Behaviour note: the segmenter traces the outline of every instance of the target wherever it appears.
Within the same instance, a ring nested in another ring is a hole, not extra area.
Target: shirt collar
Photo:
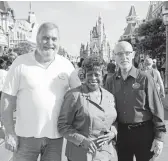
[[[137,78],[137,67],[136,69],[133,65],[132,67],[128,75],[128,76],[132,76],[133,78]],[[119,78],[117,79],[121,78],[121,70],[119,70],[116,75],[116,78]]]

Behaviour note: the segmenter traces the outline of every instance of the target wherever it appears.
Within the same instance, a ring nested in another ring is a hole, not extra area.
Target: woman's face
[[[86,72],[86,75],[85,82],[88,87],[91,91],[95,91],[96,90],[101,86],[102,82],[102,70],[101,69],[97,70],[98,69],[94,70],[91,70]]]

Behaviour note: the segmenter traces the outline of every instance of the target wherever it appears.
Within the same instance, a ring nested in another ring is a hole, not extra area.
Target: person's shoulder
[[[140,70],[139,69],[140,78],[143,79],[141,78],[148,80],[148,81],[151,80],[149,81],[153,80],[153,76],[148,72]]]
[[[106,95],[104,96],[112,99],[114,99],[114,95],[105,89],[103,88],[101,88],[103,93]]]
[[[156,69],[152,69],[154,73],[159,74],[161,73]]]
[[[74,67],[72,63],[70,62],[71,61],[66,58],[58,54],[57,55],[56,57],[57,61],[56,62],[60,61],[59,62],[59,64],[61,64],[65,67],[63,68],[72,69],[73,68],[74,70]]]
[[[13,61],[19,63],[23,63],[25,61],[29,60],[32,56],[33,53],[29,53],[21,55],[20,55]]]
[[[68,59],[61,55],[57,54],[56,59],[57,59],[62,62],[69,63],[73,64],[68,60]]]
[[[0,76],[5,76],[7,73],[7,71],[3,69],[0,69]]]
[[[73,97],[76,101],[79,95],[80,92],[81,94],[81,86],[77,86],[79,87],[73,88],[71,89],[66,92],[65,97]]]

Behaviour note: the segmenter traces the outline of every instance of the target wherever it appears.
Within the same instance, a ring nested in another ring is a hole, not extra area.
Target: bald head
[[[114,50],[116,63],[118,64],[121,69],[126,70],[130,69],[133,64],[132,64],[135,54],[134,52],[131,44],[125,41],[120,41],[122,42],[118,42],[115,47]]]
[[[124,41],[120,41],[122,42],[118,42],[115,46],[114,49],[114,53],[117,54],[119,52],[133,52],[133,50],[132,45],[128,42]]]

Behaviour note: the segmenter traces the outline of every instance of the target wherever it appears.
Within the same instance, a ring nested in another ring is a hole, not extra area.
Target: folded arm
[[[73,121],[75,120],[75,116],[78,111],[78,107],[76,105],[77,99],[75,99],[74,95],[73,95],[70,90],[69,92],[67,92],[64,99],[58,120],[58,129],[60,133],[64,137],[69,141],[73,143],[78,146],[79,146],[85,137],[81,134],[80,134],[78,130],[76,130],[73,126]]]

